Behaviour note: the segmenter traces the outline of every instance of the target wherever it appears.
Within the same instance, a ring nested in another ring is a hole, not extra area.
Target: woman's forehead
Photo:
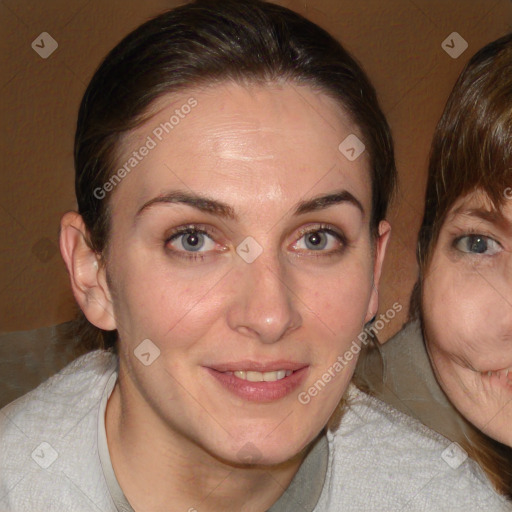
[[[307,146],[330,147],[331,151],[337,150],[344,132],[355,133],[362,139],[359,128],[351,121],[350,117],[340,103],[321,91],[313,89],[309,86],[290,83],[271,83],[264,85],[241,85],[230,82],[224,82],[219,84],[163,95],[149,107],[150,117],[145,123],[125,137],[124,150],[129,149],[149,134],[160,142],[165,142],[169,139],[187,143],[187,148],[200,145],[207,140],[220,138],[227,139],[234,134],[239,140],[244,135],[253,135],[251,142],[255,145],[257,135],[280,134],[279,139],[275,140],[274,149],[279,149],[281,142],[289,144],[307,139],[311,141]],[[191,134],[200,137],[196,139],[187,139]],[[297,151],[307,149],[296,146]],[[269,146],[271,141],[262,140]],[[194,103],[194,108],[189,108],[190,103]]]
[[[117,166],[130,168],[122,185],[128,195],[139,200],[168,188],[177,186],[199,192],[209,191],[225,197],[241,195],[272,197],[278,201],[285,201],[287,196],[293,197],[342,187],[357,195],[362,203],[370,202],[371,192],[368,157],[365,151],[352,162],[340,149],[340,145],[348,136],[360,135],[359,131],[334,100],[307,87],[290,85],[273,87],[265,86],[248,88],[234,84],[223,84],[204,90],[193,90],[169,96],[166,103],[163,97],[156,113],[125,140]]]

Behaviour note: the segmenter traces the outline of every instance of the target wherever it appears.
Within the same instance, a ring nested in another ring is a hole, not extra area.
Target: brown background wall
[[[69,287],[67,274],[58,249],[58,228],[61,215],[67,210],[75,208],[72,146],[78,105],[87,83],[102,58],[126,34],[148,18],[179,3],[160,0],[142,2],[134,0],[46,0],[0,0],[0,166],[0,332],[34,329],[71,319],[74,300]],[[508,0],[326,0],[295,1],[276,2],[302,13],[334,34],[362,63],[376,87],[394,133],[401,188],[390,216],[393,226],[393,236],[382,285],[381,313],[398,300],[404,307],[402,314],[394,319],[380,335],[384,340],[399,329],[405,317],[409,296],[416,274],[414,247],[422,212],[426,165],[431,135],[449,92],[466,61],[477,49],[512,29],[512,2]],[[443,50],[441,43],[455,30],[468,42],[468,49],[455,60]],[[43,32],[48,32],[58,43],[58,48],[48,59],[42,59],[30,45]]]

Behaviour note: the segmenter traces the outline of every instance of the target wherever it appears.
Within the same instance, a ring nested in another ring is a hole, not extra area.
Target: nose
[[[243,266],[236,273],[235,291],[232,296],[227,315],[228,324],[230,328],[245,336],[257,339],[264,343],[269,344],[277,342],[287,334],[296,329],[302,324],[302,317],[297,308],[298,300],[293,284],[287,276],[283,263],[279,262],[278,257],[270,257],[262,255],[251,263],[240,262]]]

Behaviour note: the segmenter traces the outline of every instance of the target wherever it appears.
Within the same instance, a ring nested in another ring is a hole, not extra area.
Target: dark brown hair
[[[79,111],[74,150],[76,177],[75,189],[80,213],[87,228],[90,247],[105,260],[108,253],[110,214],[108,198],[100,199],[92,192],[109,180],[115,170],[123,136],[144,122],[154,101],[163,95],[198,86],[230,81],[241,84],[264,83],[281,80],[316,88],[337,100],[360,130],[369,156],[372,187],[372,212],[370,225],[373,235],[384,216],[395,185],[396,175],[393,146],[389,127],[380,107],[373,87],[362,69],[337,41],[324,30],[293,11],[277,5],[258,0],[198,0],[163,13],[145,23],[127,36],[109,53],[94,75],[84,95]],[[72,334],[78,341],[80,353],[99,348],[116,350],[117,331],[104,331],[90,324],[80,309],[72,326]]]
[[[428,274],[430,261],[438,240],[440,231],[448,213],[458,199],[477,190],[484,193],[493,209],[500,211],[507,199],[512,198],[512,158],[512,33],[485,46],[472,57],[455,84],[434,134],[430,157],[424,216],[418,237],[417,252],[420,274],[411,296],[410,319],[419,317],[425,339],[421,307],[423,281]],[[474,427],[469,426],[470,437],[464,447],[471,457],[481,465],[500,492],[512,499],[512,449],[492,439]],[[507,188],[510,192],[507,198]]]

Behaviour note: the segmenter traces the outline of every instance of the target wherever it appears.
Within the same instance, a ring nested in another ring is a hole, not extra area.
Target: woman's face
[[[437,375],[441,385],[453,403],[465,417],[486,434],[512,447],[512,369],[512,317],[512,204],[506,204],[501,213],[494,211],[484,193],[476,192],[458,200],[451,209],[442,227],[424,282],[422,304],[427,346]]]
[[[241,462],[251,459],[267,465],[288,460],[313,440],[330,417],[348,385],[356,360],[339,372],[306,406],[299,401],[298,394],[309,389],[342,356],[377,309],[377,297],[372,278],[378,278],[389,229],[384,221],[377,241],[370,238],[371,187],[367,152],[350,162],[337,148],[346,137],[360,132],[331,98],[305,87],[286,85],[244,87],[226,84],[167,97],[159,103],[158,113],[126,139],[119,168],[137,152],[141,160],[117,186],[112,196],[112,234],[108,265],[115,320],[120,337],[120,384],[127,413],[137,415],[144,427],[158,435],[171,432],[186,443],[228,461]],[[175,115],[171,128],[164,124]]]

